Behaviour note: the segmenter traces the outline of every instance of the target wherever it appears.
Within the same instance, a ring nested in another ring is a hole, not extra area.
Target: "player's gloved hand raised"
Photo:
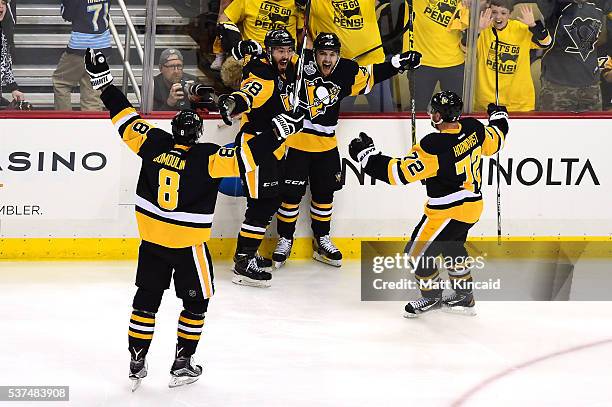
[[[493,103],[490,103],[487,108],[487,112],[489,116],[489,121],[500,119],[502,119],[502,118],[507,120],[509,118],[507,109],[505,106],[501,105],[497,105]]]
[[[420,66],[422,54],[417,51],[408,51],[401,54],[397,54],[392,57],[390,63],[391,61],[392,66],[402,72],[406,70],[413,70]]]
[[[242,59],[247,55],[258,56],[263,54],[263,50],[261,46],[256,40],[248,40],[240,41],[233,47],[231,52],[233,57],[238,60]]]
[[[352,159],[360,163],[362,167],[365,167],[370,156],[380,154],[380,152],[375,148],[373,140],[365,132],[361,132],[358,138],[353,139],[349,145],[349,154]]]
[[[285,112],[280,114],[276,116],[272,119],[272,123],[274,127],[275,133],[279,139],[285,139],[289,136],[298,132],[303,128],[303,123],[304,115],[298,111],[296,112]]]
[[[239,29],[233,22],[227,21],[228,22],[219,23],[217,26],[217,33],[220,39],[222,48],[224,52],[231,52],[232,48],[240,41],[242,37]]]
[[[304,10],[306,6],[307,0],[295,0],[295,4],[299,9]]]
[[[112,83],[113,79],[107,60],[104,54],[100,51],[96,52],[91,48],[87,48],[84,59],[85,59],[85,68],[90,77],[91,84],[94,89],[100,89]]]
[[[218,101],[219,112],[225,124],[231,127],[232,123],[231,115],[236,105],[236,101],[233,95],[224,94],[219,96]]]

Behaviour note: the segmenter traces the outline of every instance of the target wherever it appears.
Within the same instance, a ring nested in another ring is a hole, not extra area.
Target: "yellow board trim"
[[[49,260],[137,260],[140,239],[136,238],[0,238],[0,261],[5,260],[13,261],[18,260],[26,261]],[[342,252],[345,259],[359,259],[361,254],[361,241],[370,241],[399,242],[409,240],[409,235],[400,237],[333,237],[334,243]],[[502,238],[502,242],[552,242],[556,243],[571,242],[581,242],[585,244],[601,242],[612,242],[612,236],[517,236]],[[207,243],[213,261],[232,259],[236,245],[236,237],[230,238],[212,238]],[[312,239],[308,237],[298,237],[293,242],[291,259],[310,259],[312,255]],[[583,257],[612,258],[612,251],[593,245],[592,250],[586,252]],[[267,238],[262,241],[261,253],[265,255],[271,254],[276,245],[277,238]],[[470,237],[467,242],[497,242],[497,236]]]

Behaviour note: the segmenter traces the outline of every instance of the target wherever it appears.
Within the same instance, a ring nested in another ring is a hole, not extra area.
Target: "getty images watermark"
[[[458,257],[448,256],[412,256],[405,253],[395,253],[395,255],[383,256],[376,256],[372,258],[372,273],[381,274],[387,271],[403,270],[413,274],[417,268],[429,270],[452,270],[456,275],[477,270],[485,270],[485,256],[462,256]],[[420,280],[413,277],[390,281],[382,277],[372,280],[373,288],[377,290],[408,290],[422,289],[426,290],[449,289],[456,290],[457,288],[474,290],[491,289],[501,289],[501,279],[489,279],[485,281],[467,281],[463,279],[448,280],[444,279],[430,279]]]
[[[402,300],[419,297],[421,290],[446,290],[469,289],[473,291],[490,290],[499,290],[502,285],[501,278],[482,278],[482,272],[487,266],[485,253],[466,254],[465,250],[455,242],[435,242],[441,247],[443,253],[458,253],[454,255],[414,255],[405,252],[406,242],[362,241],[361,274],[362,282],[361,286],[362,300],[367,301]],[[448,272],[453,274],[453,278],[448,278]],[[478,274],[478,278],[471,278],[473,274]],[[425,242],[424,246],[430,247],[429,243]],[[416,270],[425,271],[415,274]]]

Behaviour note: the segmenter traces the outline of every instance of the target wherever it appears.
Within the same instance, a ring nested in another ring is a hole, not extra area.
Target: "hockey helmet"
[[[322,32],[318,34],[313,43],[313,48],[315,52],[318,50],[333,50],[339,53],[340,52],[341,44],[340,40],[337,35],[333,33],[328,33]]]
[[[443,122],[455,122],[460,118],[463,107],[463,102],[460,96],[451,91],[443,91],[433,95],[428,110],[430,114],[437,112],[439,113]]]
[[[178,144],[187,145],[193,145],[201,135],[203,126],[202,120],[194,110],[186,109],[178,112],[171,121],[172,131],[174,139]]]
[[[264,40],[264,44],[266,48],[289,46],[295,49],[295,39],[291,35],[286,29],[282,28],[268,31],[266,35]]]

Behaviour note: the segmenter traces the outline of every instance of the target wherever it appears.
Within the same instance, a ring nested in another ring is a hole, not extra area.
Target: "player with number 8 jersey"
[[[171,370],[170,388],[194,382],[202,372],[202,368],[191,362],[201,335],[209,300],[214,293],[212,260],[206,243],[209,239],[221,177],[236,177],[245,165],[255,167],[269,156],[284,140],[271,128],[257,137],[234,148],[225,148],[213,143],[198,143],[203,127],[202,120],[194,110],[181,110],[172,119],[172,133],[162,130],[142,118],[119,89],[113,86],[110,68],[103,53],[88,49],[84,60],[93,88],[102,90],[101,99],[109,111],[112,122],[125,144],[143,160],[136,188],[135,208],[138,227],[142,240],[139,251],[136,278],[137,291],[134,298],[128,333],[128,340],[131,357],[129,376],[135,390],[147,373],[145,359],[153,337],[155,318],[163,295],[173,278],[177,297],[182,299],[184,309],[179,316],[175,360]]]

